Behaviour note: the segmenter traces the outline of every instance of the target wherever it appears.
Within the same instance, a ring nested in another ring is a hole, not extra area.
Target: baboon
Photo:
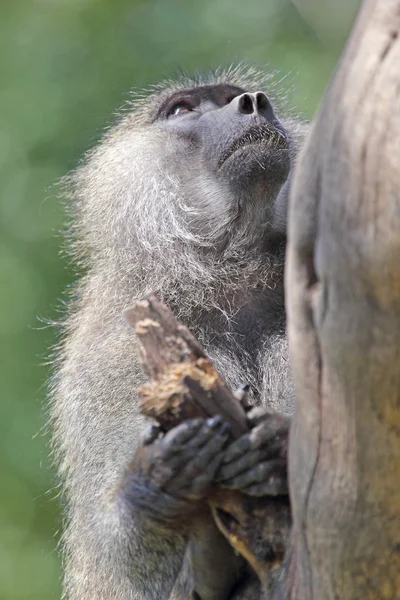
[[[304,130],[295,119],[276,117],[268,95],[270,78],[252,68],[236,67],[201,78],[182,77],[177,83],[169,81],[137,97],[65,182],[72,217],[70,246],[74,263],[83,272],[74,290],[52,381],[52,418],[55,450],[65,493],[66,526],[63,538],[65,575],[64,597],[73,600],[160,600],[188,598],[190,567],[187,555],[191,516],[213,479],[256,495],[268,494],[268,452],[260,449],[237,465],[237,451],[230,445],[228,428],[220,418],[188,421],[161,437],[149,435],[145,419],[139,414],[136,388],[144,380],[138,362],[136,337],[123,318],[123,311],[152,290],[171,307],[178,319],[189,327],[232,389],[247,383],[254,402],[288,415],[292,412],[294,397],[288,365],[283,292],[283,270],[288,179]],[[234,581],[224,589],[221,599],[242,597],[243,581]],[[209,600],[196,591],[192,597]],[[226,573],[237,570],[226,565]]]

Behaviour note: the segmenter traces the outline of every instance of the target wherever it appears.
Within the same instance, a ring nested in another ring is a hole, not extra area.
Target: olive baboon
[[[162,600],[187,597],[190,566],[185,558],[191,511],[215,477],[252,494],[268,494],[267,470],[254,469],[254,457],[238,466],[234,454],[221,466],[229,435],[226,425],[218,418],[188,421],[159,439],[148,438],[143,447],[140,436],[146,423],[137,410],[136,388],[143,378],[138,364],[136,339],[123,317],[123,310],[153,289],[198,338],[219,371],[232,388],[247,382],[255,401],[288,415],[293,409],[293,392],[288,368],[282,283],[288,174],[302,136],[302,127],[290,119],[278,120],[264,91],[270,79],[253,69],[238,67],[201,79],[184,78],[179,82],[169,82],[136,99],[65,183],[71,202],[74,262],[86,270],[75,290],[52,383],[54,442],[66,496],[67,520],[64,538],[65,597],[74,600]],[[258,461],[266,461],[268,453],[257,450]],[[231,584],[230,597],[243,597]]]

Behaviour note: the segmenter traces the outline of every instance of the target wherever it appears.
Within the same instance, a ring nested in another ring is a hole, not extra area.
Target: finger
[[[238,459],[227,464],[222,464],[217,474],[216,481],[223,482],[227,481],[228,482],[242,473],[249,470],[259,463],[266,461],[269,457],[269,449],[262,449],[260,450],[256,450],[246,453]]]
[[[161,458],[165,460],[177,453],[182,455],[182,446],[187,444],[188,441],[194,437],[196,433],[200,430],[204,422],[204,419],[201,418],[197,419],[185,420],[183,423],[175,427],[166,434],[162,439],[154,453],[154,459],[157,460]]]
[[[171,478],[176,474],[181,472],[184,478],[184,467],[195,459],[195,464],[199,464],[199,469],[208,462],[207,453],[214,454],[213,445],[219,450],[225,445],[228,438],[228,433],[229,427],[219,415],[206,420],[202,419],[198,419],[188,420],[176,427],[167,434],[160,443],[159,449],[154,452],[152,463],[155,470],[157,463],[162,463],[166,466],[162,469],[168,468]],[[219,442],[218,437],[223,434],[226,434]],[[208,451],[203,451],[204,447],[208,447]],[[209,447],[210,440],[214,440]],[[191,469],[195,469],[194,465]]]
[[[261,424],[239,438],[230,445],[225,452],[223,460],[223,465],[228,464],[239,459],[249,452],[259,449],[268,445],[273,437],[274,436],[268,435],[269,431],[264,431],[264,425]],[[276,452],[276,444],[271,448],[271,452]]]
[[[171,489],[182,492],[184,489],[197,490],[211,483],[220,464],[222,456],[222,449],[229,439],[229,428],[226,423],[222,423],[219,430],[214,433],[214,437],[202,448],[197,450],[196,454],[182,468],[181,472],[176,475],[171,482]]]
[[[279,414],[278,419],[273,416],[265,421],[254,427],[249,433],[250,445],[252,449],[266,448],[270,448],[271,457],[277,452],[287,445],[289,428],[286,419],[283,423]]]
[[[262,405],[258,405],[252,407],[248,412],[246,416],[248,423],[253,427],[268,418],[271,414],[271,410]]]
[[[188,476],[195,476],[203,471],[210,462],[217,456],[220,464],[223,456],[222,450],[228,441],[230,433],[229,426],[225,423],[221,423],[219,430],[214,431],[214,436],[201,448],[187,465],[184,470]]]
[[[161,489],[167,486],[168,490],[179,489],[183,486],[190,487],[196,477],[200,476],[205,480],[198,483],[198,488],[203,488],[205,481],[212,481],[223,455],[222,449],[227,444],[229,437],[229,426],[219,415],[206,420],[202,418],[198,419],[188,420],[171,430],[160,440],[146,449],[151,450],[147,470],[154,486]],[[150,431],[149,439],[155,434],[157,430]]]
[[[265,488],[270,490],[267,495],[276,495],[275,489],[281,489],[281,484],[278,485],[278,479],[287,480],[286,465],[286,461],[278,459],[264,462],[258,464],[228,481],[221,482],[221,485],[230,489],[236,489],[244,491],[247,493],[253,486],[262,484]]]
[[[196,433],[187,443],[187,449],[193,449],[197,450],[203,447],[208,444],[210,440],[215,438],[216,434],[227,431],[228,427],[226,423],[220,415],[216,415],[207,419],[203,421],[201,428]]]
[[[141,441],[144,446],[152,444],[159,436],[162,430],[160,425],[157,423],[152,423],[148,425],[147,425],[143,432]]]
[[[277,472],[275,475],[271,476],[269,480],[265,482],[259,484],[255,484],[246,488],[242,491],[246,494],[250,496],[256,497],[265,496],[271,496],[288,495],[289,492],[288,487],[288,483],[287,474],[283,472],[280,476]]]
[[[201,475],[197,476],[192,485],[190,493],[188,496],[191,499],[199,499],[205,496],[211,484],[214,480],[215,474],[220,464],[221,457],[217,455],[206,467]]]
[[[287,433],[290,427],[290,418],[281,414],[270,410],[263,406],[256,406],[247,415],[247,419],[250,426],[254,428],[259,425],[264,425],[266,431],[270,431],[270,435],[279,435],[283,433]]]
[[[236,442],[232,443],[226,450],[223,457],[220,470],[218,474],[218,480],[228,479],[257,464],[257,462],[263,462],[277,458],[285,458],[282,454],[282,441],[280,438],[268,439],[264,439],[260,432],[254,430],[250,434],[246,434]]]
[[[251,441],[249,434],[245,434],[230,444],[226,450],[225,449],[224,455],[222,460],[222,464],[228,464],[234,461],[239,459],[247,453],[252,450]]]

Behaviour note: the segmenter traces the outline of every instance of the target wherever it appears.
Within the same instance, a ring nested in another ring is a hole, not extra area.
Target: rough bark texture
[[[157,420],[166,431],[188,418],[208,417],[220,414],[230,424],[233,437],[237,438],[248,430],[245,412],[217,372],[207,359],[203,350],[189,330],[178,322],[170,309],[159,300],[154,294],[150,294],[145,300],[138,302],[124,313],[128,321],[133,326],[140,341],[140,359],[144,370],[150,381],[138,388],[141,412],[147,416]]]
[[[287,278],[287,304],[290,342],[297,397],[296,411],[290,444],[290,481],[294,526],[285,582],[276,597],[298,599],[372,600],[400,598],[400,35],[400,0],[370,0],[365,2],[332,84],[314,123],[296,170],[290,212]]]

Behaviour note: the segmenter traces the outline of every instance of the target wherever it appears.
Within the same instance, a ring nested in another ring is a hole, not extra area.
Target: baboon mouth
[[[257,144],[276,149],[288,149],[288,142],[284,133],[275,127],[252,127],[241,137],[236,139],[222,155],[218,163],[218,169],[225,163],[228,158],[233,155],[236,151],[245,147]]]

